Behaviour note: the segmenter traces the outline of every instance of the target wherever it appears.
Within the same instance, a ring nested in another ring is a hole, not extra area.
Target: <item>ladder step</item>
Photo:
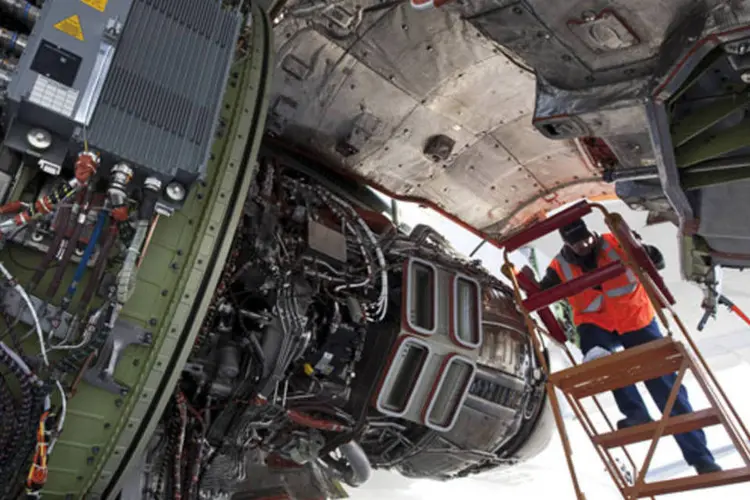
[[[549,379],[552,384],[577,398],[581,398],[628,386],[636,382],[648,380],[674,372],[679,368],[683,360],[682,348],[679,343],[669,338],[664,338],[639,346],[621,351],[550,375]]]
[[[653,437],[659,422],[651,422],[649,423],[595,436],[593,439],[595,443],[606,448],[610,448],[617,447],[643,441],[650,441]],[[698,429],[720,424],[720,420],[716,411],[712,408],[691,413],[670,417],[667,421],[663,435],[665,436],[683,433]]]
[[[750,481],[750,467],[743,467],[724,471],[667,480],[644,485],[638,492],[639,498],[687,491],[733,484]],[[633,491],[629,489],[625,491]]]

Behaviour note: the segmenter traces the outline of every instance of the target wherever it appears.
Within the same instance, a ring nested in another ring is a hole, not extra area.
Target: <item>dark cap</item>
[[[585,223],[581,220],[577,220],[567,225],[560,229],[560,234],[564,242],[570,244],[574,244],[593,235],[588,229]]]

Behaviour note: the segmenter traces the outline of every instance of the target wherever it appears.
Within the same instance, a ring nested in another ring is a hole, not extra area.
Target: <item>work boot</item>
[[[703,461],[693,465],[698,475],[720,472],[723,470],[716,462],[712,461]]]
[[[622,419],[617,422],[617,429],[620,430],[628,428],[653,422],[651,418],[646,416],[646,417],[633,418],[629,417]]]

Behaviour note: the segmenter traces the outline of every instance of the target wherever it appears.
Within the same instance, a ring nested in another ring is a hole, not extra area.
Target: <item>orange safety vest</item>
[[[596,325],[606,330],[622,334],[644,328],[654,319],[655,311],[643,287],[629,268],[626,273],[601,284],[601,290],[590,288],[568,298],[574,314],[574,323],[578,325],[588,323]],[[597,260],[597,267],[603,267],[613,262],[622,260],[623,253],[615,237],[611,234],[603,234],[602,243]],[[583,275],[584,271],[578,266],[569,262],[559,253],[549,266],[554,269],[563,283],[570,281]]]

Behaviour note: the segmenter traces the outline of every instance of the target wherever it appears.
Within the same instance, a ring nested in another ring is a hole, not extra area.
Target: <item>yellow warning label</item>
[[[77,15],[73,15],[61,21],[54,25],[55,28],[70,36],[84,42],[84,38],[79,16]]]
[[[104,12],[108,3],[109,0],[81,0],[82,3],[95,9],[101,12]]]

